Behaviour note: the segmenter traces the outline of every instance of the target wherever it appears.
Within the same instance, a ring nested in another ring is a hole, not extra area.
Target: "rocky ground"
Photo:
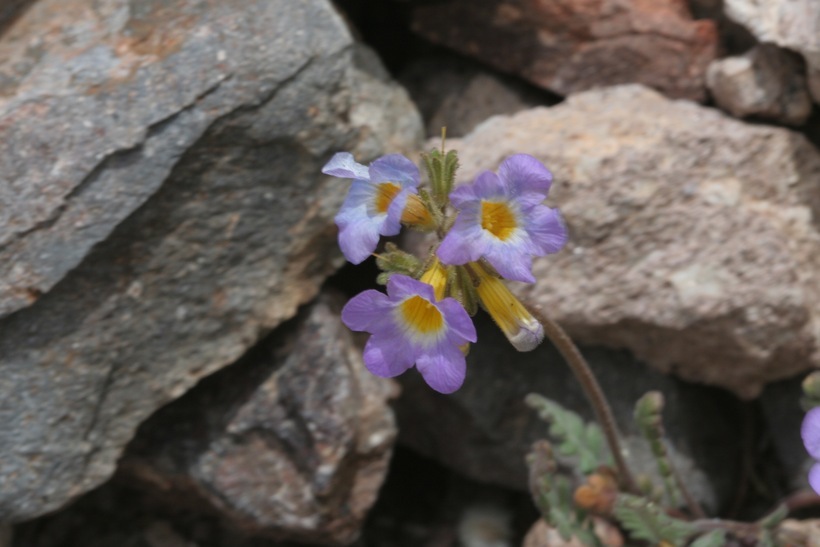
[[[347,297],[374,285],[376,267],[344,265],[332,220],[347,186],[319,172],[333,153],[345,149],[364,162],[397,151],[417,160],[446,124],[450,146],[460,151],[462,181],[518,152],[533,154],[556,175],[549,202],[563,211],[571,236],[566,250],[536,262],[537,284],[513,289],[555,319],[577,340],[607,392],[637,464],[651,468],[630,418],[635,400],[651,388],[664,393],[666,424],[676,460],[698,500],[715,515],[754,519],[788,495],[805,490],[809,462],[800,439],[800,380],[820,362],[820,4],[813,0],[540,0],[171,0],[15,0],[0,9],[0,547],[294,547],[298,546],[501,547],[519,544],[539,516],[526,491],[525,453],[547,428],[522,401],[536,391],[592,417],[580,391],[557,352],[549,345],[518,355],[486,317],[477,317],[480,344],[470,353],[465,387],[449,397],[430,391],[414,370],[395,381],[376,378],[363,369],[360,338],[343,327],[338,314]]]

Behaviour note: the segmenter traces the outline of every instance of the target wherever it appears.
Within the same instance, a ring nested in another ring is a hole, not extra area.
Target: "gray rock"
[[[559,206],[569,226],[570,244],[560,253],[534,262],[537,284],[518,288],[518,293],[539,305],[581,342],[631,349],[638,357],[661,371],[674,373],[685,379],[728,388],[743,398],[756,397],[767,382],[790,377],[820,364],[820,234],[816,226],[820,208],[820,154],[803,136],[785,129],[745,124],[713,110],[685,101],[671,101],[641,86],[625,86],[576,94],[560,105],[488,120],[467,137],[449,143],[460,152],[460,179],[468,180],[484,169],[493,169],[507,156],[518,151],[535,155],[556,174],[550,201]]]
[[[468,373],[464,386],[452,395],[442,396],[429,389],[416,373],[400,376],[403,391],[396,404],[400,442],[474,479],[520,489],[527,489],[527,472],[524,459],[535,440],[548,438],[548,426],[523,402],[528,393],[539,393],[591,419],[592,412],[575,378],[556,350],[548,342],[528,354],[515,351],[491,321],[481,312],[475,318],[479,338],[468,356]],[[653,475],[655,466],[632,420],[634,405],[643,394],[651,390],[662,391],[666,399],[664,418],[668,435],[677,454],[677,464],[694,495],[707,506],[715,508],[730,498],[737,460],[739,436],[731,418],[735,410],[730,397],[720,391],[685,383],[647,368],[626,353],[588,347],[583,352],[611,403],[630,453],[629,459],[635,472]]]
[[[421,121],[405,93],[387,81],[384,71],[356,52],[348,30],[327,0],[247,2],[207,0],[160,2],[40,0],[17,19],[0,40],[0,254],[0,464],[0,520],[23,520],[55,509],[108,478],[137,425],[160,406],[182,394],[200,378],[232,362],[265,333],[294,314],[297,306],[313,297],[323,279],[341,263],[332,220],[346,187],[317,173],[334,151],[351,150],[363,161],[385,150],[415,149],[421,137]]]
[[[712,62],[707,72],[707,85],[717,104],[723,109],[738,117],[756,116],[794,125],[801,125],[808,119],[812,110],[812,102],[808,90],[802,60],[794,54],[771,44],[757,46],[742,56],[725,58]]]
[[[804,57],[808,68],[807,72],[809,87],[815,102],[820,102],[820,4],[814,0],[771,0],[764,2],[753,0],[724,0],[724,8],[727,15],[750,30],[760,42],[770,42],[798,52]]]
[[[396,432],[392,412],[385,402],[396,391],[392,382],[373,376],[364,369],[360,349],[353,345],[351,334],[340,320],[341,305],[324,296],[238,363],[206,379],[180,399],[157,412],[141,426],[121,462],[121,475],[134,478],[161,500],[175,499],[175,506],[208,507],[245,534],[317,544],[346,545],[354,541],[385,477]]]

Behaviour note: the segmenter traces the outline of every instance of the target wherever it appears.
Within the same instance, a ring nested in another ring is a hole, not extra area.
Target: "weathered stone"
[[[760,42],[771,42],[802,54],[808,66],[808,77],[810,90],[815,101],[820,103],[820,4],[815,0],[770,0],[763,2],[756,0],[724,0],[724,8],[728,16],[750,30]]]
[[[246,534],[313,543],[346,545],[354,541],[384,479],[395,436],[393,415],[385,400],[396,390],[391,382],[373,376],[363,367],[361,352],[340,320],[341,304],[334,305],[330,298],[321,298],[259,348],[238,363],[206,379],[180,399],[162,409],[143,424],[120,464],[124,475],[132,475],[162,498],[170,497],[196,507],[206,505]]]
[[[742,56],[725,58],[713,62],[709,67],[707,74],[708,87],[718,106],[737,117],[755,116],[795,125],[803,124],[811,114],[812,102],[807,87],[802,60],[794,54],[771,44],[763,44],[756,47]]]
[[[575,95],[559,106],[490,119],[465,139],[449,143],[460,152],[460,179],[467,180],[483,169],[495,168],[503,158],[518,151],[535,155],[557,175],[550,197],[560,207],[569,226],[570,244],[560,253],[535,262],[536,285],[519,288],[520,295],[538,304],[580,341],[628,349],[658,369],[690,380],[728,388],[744,398],[755,397],[766,383],[794,375],[820,364],[820,278],[820,235],[816,224],[820,208],[820,153],[802,136],[785,129],[744,124],[713,110],[683,101],[671,101],[641,86],[626,86]]]
[[[454,56],[427,58],[413,63],[398,76],[399,81],[403,84],[419,109],[430,137],[440,136],[442,126],[447,128],[446,134],[450,137],[464,136],[474,129],[477,125],[493,115],[510,114],[529,108],[558,102],[551,94],[534,89],[511,77],[503,77]]]
[[[350,149],[363,161],[383,151],[415,148],[422,134],[420,121],[406,94],[388,81],[384,71],[356,53],[348,30],[327,0],[244,2],[216,0],[177,0],[170,2],[39,0],[14,22],[0,41],[0,295],[0,475],[0,521],[25,519],[57,508],[106,479],[138,424],[163,404],[187,391],[198,379],[233,361],[270,329],[294,314],[297,306],[313,297],[323,279],[341,263],[332,220],[346,187],[317,174],[334,151]]]
[[[502,71],[517,74],[546,89],[565,95],[595,87],[635,82],[651,86],[671,96],[701,100],[705,98],[705,70],[716,54],[717,36],[713,21],[693,21],[683,0],[601,0],[580,2],[573,0],[546,2],[535,0],[517,0],[502,2],[495,0],[449,0],[430,4],[421,4],[413,8],[413,30],[426,38],[488,63]]]
[[[528,490],[528,472],[524,461],[534,441],[547,438],[549,426],[523,401],[528,393],[541,394],[577,412],[587,419],[592,419],[592,412],[575,378],[556,350],[548,342],[528,354],[515,351],[488,317],[481,312],[474,318],[479,339],[468,356],[468,372],[464,386],[452,395],[442,396],[429,389],[417,373],[400,376],[403,391],[396,403],[400,442],[473,479],[523,490]],[[610,401],[630,454],[629,460],[635,472],[653,476],[656,466],[632,419],[635,402],[649,390],[660,390],[667,400],[663,415],[675,461],[693,494],[705,506],[715,509],[732,497],[739,446],[738,430],[732,423],[737,408],[728,395],[717,390],[685,383],[647,368],[626,353],[597,348],[583,348],[583,352]]]

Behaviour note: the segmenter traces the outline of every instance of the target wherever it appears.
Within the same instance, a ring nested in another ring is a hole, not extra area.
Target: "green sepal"
[[[383,273],[378,274],[376,278],[376,283],[383,286],[386,286],[389,280],[389,278],[394,274],[386,272],[381,272]]]
[[[650,391],[637,401],[634,411],[634,417],[639,430],[648,443],[659,473],[663,482],[665,492],[671,505],[677,507],[681,495],[675,480],[675,472],[665,445],[662,413],[665,403],[663,395],[656,391]]]
[[[427,171],[431,186],[433,198],[438,208],[444,207],[448,202],[448,196],[454,184],[455,174],[458,168],[458,159],[456,151],[452,150],[445,153],[440,150],[435,149],[426,154],[421,154]]]
[[[390,274],[399,273],[417,278],[420,274],[420,270],[422,266],[421,261],[413,255],[400,250],[394,243],[386,243],[384,252],[377,255],[376,260],[377,267],[386,273]]]
[[[453,295],[462,305],[470,316],[474,316],[478,310],[478,306],[479,298],[472,279],[470,275],[464,267],[460,266],[452,267],[454,278],[453,283],[449,285],[453,288]]]

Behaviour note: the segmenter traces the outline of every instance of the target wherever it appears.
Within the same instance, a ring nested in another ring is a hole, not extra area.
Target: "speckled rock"
[[[754,116],[793,125],[802,125],[809,117],[812,110],[812,102],[807,86],[802,60],[795,54],[772,44],[763,44],[755,47],[743,55],[721,59],[710,64],[707,74],[707,83],[710,91],[718,106],[737,117],[747,117]]]
[[[815,102],[820,102],[820,4],[815,0],[768,0],[764,2],[757,0],[724,0],[724,9],[728,16],[751,31],[760,42],[771,42],[802,54],[806,61],[809,86]]]
[[[502,71],[518,75],[548,90],[564,95],[596,87],[636,82],[656,88],[669,96],[701,100],[705,99],[705,70],[717,53],[717,33],[713,20],[693,21],[685,0],[601,0],[595,1],[559,0],[547,2],[539,0],[446,0],[442,2],[421,3],[413,8],[412,29],[425,38],[487,63]]]
[[[745,398],[755,397],[765,384],[820,365],[820,235],[816,226],[820,207],[820,153],[800,135],[785,129],[743,124],[716,111],[685,101],[671,101],[641,86],[626,86],[577,94],[556,107],[529,110],[510,117],[493,117],[464,139],[450,142],[460,153],[462,181],[483,170],[494,168],[507,156],[518,151],[533,154],[547,164],[557,176],[549,198],[560,207],[570,228],[570,244],[560,253],[535,262],[536,285],[519,287],[518,293],[540,306],[580,341],[629,349],[659,370],[698,382],[724,387]]]
[[[181,398],[158,412],[142,425],[121,462],[122,474],[136,479],[159,498],[177,500],[174,505],[207,506],[224,517],[232,527],[250,535],[311,543],[347,545],[355,540],[368,509],[372,506],[385,476],[395,436],[393,414],[385,400],[395,392],[392,382],[368,374],[361,359],[361,352],[340,320],[341,303],[324,296],[238,363],[208,378]]]
[[[26,519],[55,509],[110,477],[123,448],[141,421],[206,375],[230,363],[317,292],[320,282],[341,263],[332,220],[346,187],[318,174],[323,163],[337,150],[352,150],[362,162],[383,152],[415,149],[423,133],[416,109],[369,54],[359,49],[327,0],[217,1],[40,0],[23,12],[0,38],[0,313],[0,521]]]

